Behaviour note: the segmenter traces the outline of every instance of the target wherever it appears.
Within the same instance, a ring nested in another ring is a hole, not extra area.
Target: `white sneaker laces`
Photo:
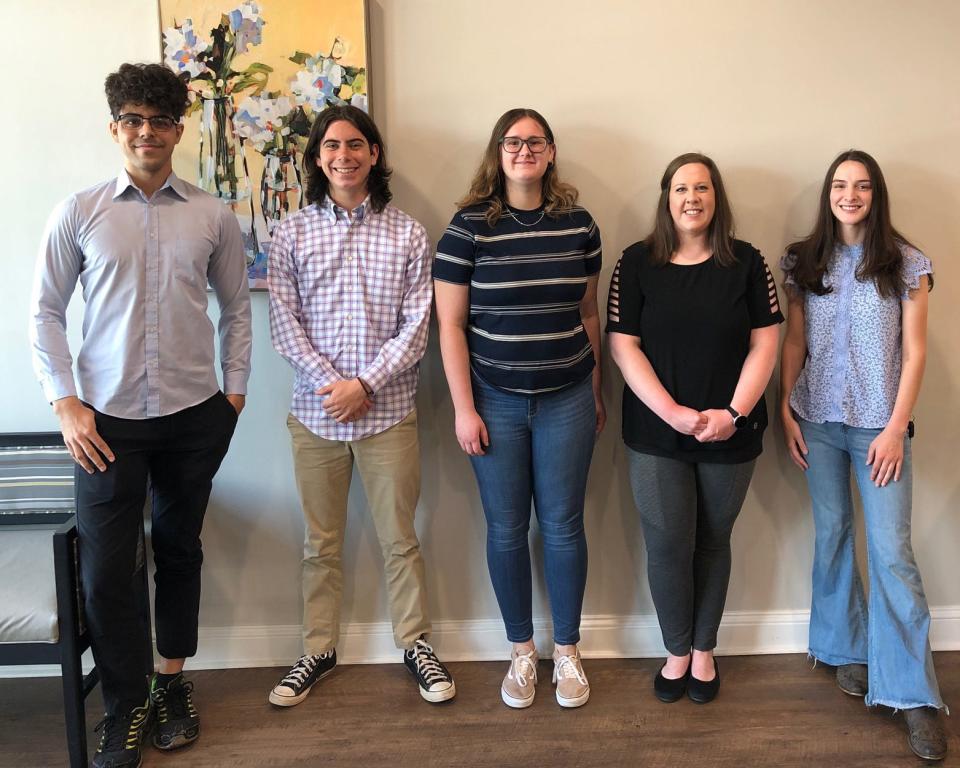
[[[534,650],[524,654],[517,654],[511,665],[508,675],[509,679],[516,679],[521,687],[527,686],[528,674],[534,683],[537,677],[536,666],[532,658],[536,651]]]
[[[447,682],[449,678],[431,646],[424,640],[418,638],[413,648],[406,651],[407,656],[415,662],[418,670],[429,687],[437,683]]]
[[[320,660],[329,656],[329,652],[319,655],[305,655],[301,656],[281,682],[280,685],[292,687],[297,687],[303,684],[307,677],[311,674]]]
[[[587,680],[582,670],[579,656],[561,655],[555,662],[556,673],[558,678],[576,678],[581,685],[588,685]]]

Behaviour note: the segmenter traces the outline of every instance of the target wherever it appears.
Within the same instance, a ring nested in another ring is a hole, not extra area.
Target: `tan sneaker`
[[[501,688],[501,696],[504,703],[513,708],[525,708],[530,706],[534,701],[537,678],[537,664],[540,657],[535,649],[525,654],[518,654],[515,649],[511,655],[511,664],[507,674],[503,680]]]
[[[560,655],[555,648],[553,656],[554,664],[553,681],[556,685],[556,698],[560,706],[570,708],[582,706],[588,701],[590,693],[589,684],[583,670],[579,650],[573,655]]]

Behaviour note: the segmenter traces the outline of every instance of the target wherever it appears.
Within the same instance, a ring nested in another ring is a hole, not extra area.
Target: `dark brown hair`
[[[668,165],[661,179],[654,228],[644,241],[649,251],[651,263],[660,266],[669,263],[679,244],[675,226],[670,211],[670,188],[673,177],[682,166],[689,164],[702,164],[709,170],[715,197],[715,210],[707,232],[708,242],[714,258],[720,266],[729,266],[736,262],[733,247],[734,226],[732,213],[718,168],[712,159],[700,153],[685,153],[673,159]]]
[[[166,66],[159,64],[137,64],[123,63],[117,71],[108,75],[105,81],[105,92],[112,117],[116,120],[125,104],[137,104],[149,106],[173,117],[178,120],[182,117],[188,105],[188,90],[185,82]]]
[[[456,204],[460,208],[487,202],[486,221],[491,226],[495,225],[502,214],[506,202],[505,181],[500,156],[500,143],[512,125],[525,117],[533,119],[540,124],[550,144],[554,144],[554,134],[544,117],[538,111],[528,108],[515,108],[504,113],[495,124],[480,164],[471,183],[469,190]],[[549,164],[541,180],[544,209],[547,214],[553,216],[570,210],[577,203],[578,193],[575,187],[559,180],[555,161]]]
[[[387,163],[386,149],[377,126],[367,113],[353,105],[328,106],[315,119],[304,151],[303,168],[306,181],[306,199],[310,204],[322,201],[329,189],[329,181],[316,161],[320,151],[320,145],[330,125],[338,121],[346,121],[355,127],[365,138],[371,149],[375,146],[380,150],[376,164],[371,167],[367,182],[367,189],[373,210],[380,214],[393,197],[388,185],[392,172]]]
[[[824,178],[819,200],[817,220],[813,230],[807,237],[788,246],[788,262],[793,265],[784,271],[793,278],[798,288],[822,295],[830,292],[831,288],[825,286],[823,279],[836,247],[841,242],[838,232],[839,225],[831,209],[830,194],[835,172],[844,161],[860,162],[867,169],[872,189],[872,202],[866,221],[862,257],[856,269],[856,276],[859,281],[873,280],[880,295],[886,297],[902,295],[906,288],[902,274],[903,247],[915,247],[892,226],[889,207],[889,197],[884,177],[877,161],[869,154],[860,150],[850,149],[838,155],[830,165]],[[933,287],[933,278],[929,275],[929,289]]]

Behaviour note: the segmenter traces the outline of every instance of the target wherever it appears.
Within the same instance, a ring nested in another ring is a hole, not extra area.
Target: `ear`
[[[372,165],[376,165],[378,163],[380,152],[380,147],[376,144],[371,145]]]
[[[115,142],[119,143],[119,134],[118,136],[119,127],[117,122],[112,120],[108,125],[108,129],[112,137]]]

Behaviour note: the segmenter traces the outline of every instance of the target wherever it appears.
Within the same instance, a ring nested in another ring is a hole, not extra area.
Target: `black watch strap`
[[[746,416],[741,414],[734,408],[730,405],[726,406],[727,411],[732,416],[735,429],[739,429],[747,425],[748,420]]]

